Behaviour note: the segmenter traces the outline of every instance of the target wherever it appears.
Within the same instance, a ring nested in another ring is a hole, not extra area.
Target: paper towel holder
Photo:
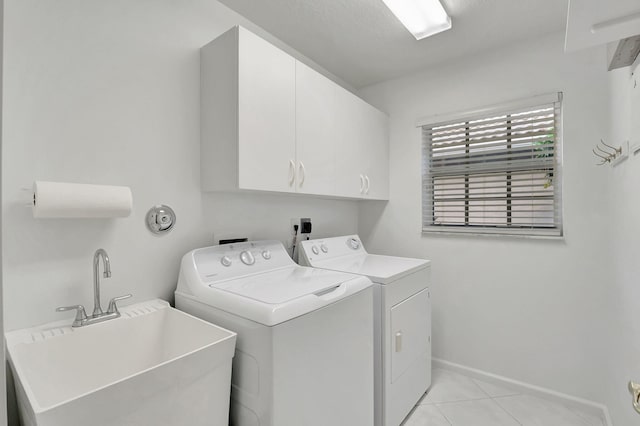
[[[132,194],[130,188],[125,186],[118,186],[42,181],[33,181],[32,194],[28,197],[34,218],[89,218],[93,219],[102,218],[117,218],[130,216],[132,209]]]
[[[148,230],[155,234],[166,234],[174,228],[176,221],[176,216],[174,211],[167,205],[156,205],[149,210],[146,216],[146,223]]]

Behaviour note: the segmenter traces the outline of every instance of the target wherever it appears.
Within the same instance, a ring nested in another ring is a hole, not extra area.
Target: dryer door
[[[392,384],[407,370],[414,364],[419,362],[424,363],[430,352],[431,312],[429,290],[425,289],[391,307],[391,362]]]

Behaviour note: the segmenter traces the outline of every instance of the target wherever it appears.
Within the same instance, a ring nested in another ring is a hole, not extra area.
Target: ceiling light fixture
[[[383,0],[386,5],[401,22],[414,36],[418,40],[422,39],[449,29],[452,27],[451,20],[439,0]]]

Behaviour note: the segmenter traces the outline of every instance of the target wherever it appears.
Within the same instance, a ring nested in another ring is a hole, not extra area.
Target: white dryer
[[[285,426],[372,425],[374,421],[373,358],[373,291],[371,281],[366,277],[299,266],[292,261],[282,244],[277,241],[259,241],[202,248],[189,252],[183,257],[175,296],[177,308],[236,332],[237,344],[233,362],[230,423],[239,426]]]
[[[304,241],[300,245],[300,263],[317,268],[358,274],[369,277],[374,283],[374,316],[375,414],[375,425],[398,426],[410,412],[418,401],[431,385],[431,308],[429,287],[430,281],[430,260],[417,259],[368,254],[357,235]]]

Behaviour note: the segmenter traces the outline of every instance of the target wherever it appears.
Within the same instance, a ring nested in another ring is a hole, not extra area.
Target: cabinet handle
[[[306,170],[304,165],[302,161],[301,160],[299,164],[298,173],[299,184],[301,187],[304,182],[306,174]]]
[[[370,185],[370,181],[368,175],[365,175],[365,179],[366,185],[365,194],[367,194],[369,193]]]
[[[360,175],[360,193],[362,194],[364,190],[365,180],[364,182],[364,177],[361,173]]]
[[[397,352],[401,352],[402,350],[402,331],[397,331],[399,332],[395,333],[395,351]]]
[[[290,186],[293,185],[295,178],[295,163],[294,161],[290,159],[289,164],[289,184]]]

